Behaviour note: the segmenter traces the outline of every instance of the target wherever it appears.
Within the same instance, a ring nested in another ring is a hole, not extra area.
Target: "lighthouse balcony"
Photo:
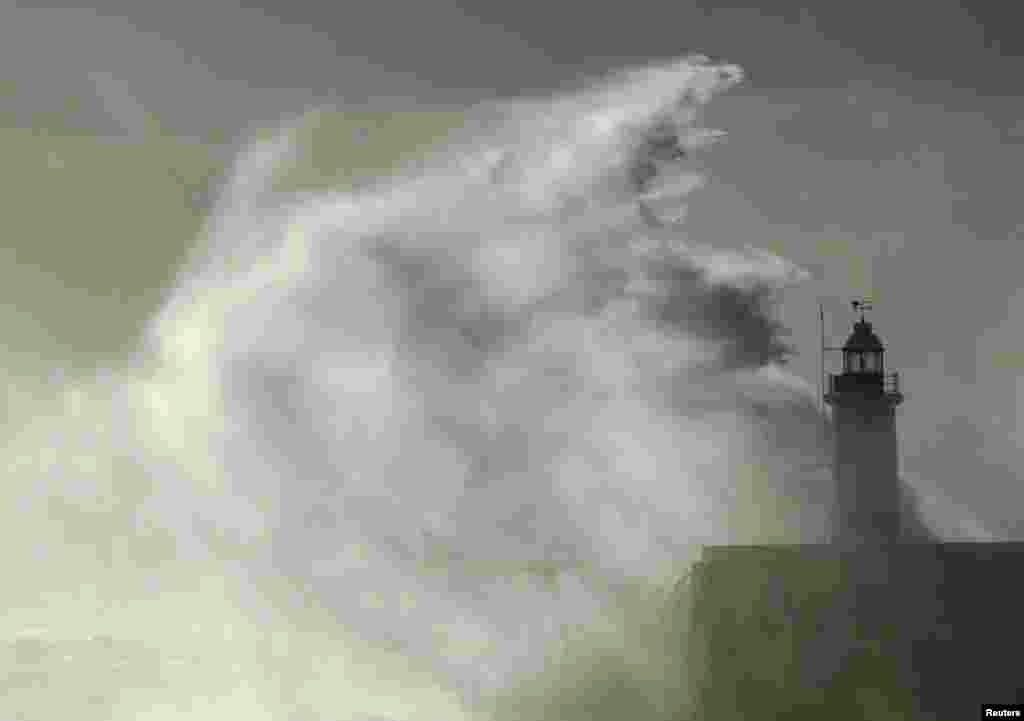
[[[880,373],[854,372],[839,374],[828,374],[825,397],[826,401],[832,401],[842,395],[853,394],[860,396],[879,396],[898,402],[902,400],[899,373],[884,374]]]

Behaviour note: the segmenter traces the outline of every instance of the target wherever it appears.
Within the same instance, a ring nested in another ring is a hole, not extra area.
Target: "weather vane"
[[[862,300],[854,300],[850,302],[855,312],[860,312],[860,320],[864,321],[864,312],[872,308],[872,303],[869,301],[861,299]]]

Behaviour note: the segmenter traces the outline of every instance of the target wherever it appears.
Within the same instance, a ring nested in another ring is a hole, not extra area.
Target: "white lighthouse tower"
[[[843,359],[842,374],[828,374],[824,400],[832,409],[832,425],[834,444],[833,472],[836,485],[835,541],[844,544],[873,544],[895,542],[901,537],[901,488],[898,465],[898,442],[894,426],[895,408],[903,401],[897,373],[885,373],[884,346],[864,316],[868,304],[854,300],[853,307],[860,315],[841,350]]]

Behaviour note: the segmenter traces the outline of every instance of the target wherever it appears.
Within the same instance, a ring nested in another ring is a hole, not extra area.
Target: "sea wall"
[[[847,548],[824,545],[708,547],[691,572],[687,682],[700,719],[953,719],[974,717],[981,704],[1024,701],[1024,665],[1019,654],[1024,645],[1019,592],[1011,590],[1024,565],[1024,544],[916,544]]]

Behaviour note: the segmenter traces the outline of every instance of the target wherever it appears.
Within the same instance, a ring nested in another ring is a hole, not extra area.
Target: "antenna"
[[[824,400],[825,388],[825,362],[824,358],[825,352],[825,344],[824,335],[825,333],[823,304],[819,301],[820,338],[819,351],[819,372],[818,383],[820,411],[824,417],[825,411],[825,404]]]
[[[819,300],[820,345],[819,348],[819,378],[818,382],[820,410],[827,425],[828,417],[825,400],[826,390],[828,386],[825,368],[825,352],[841,352],[843,347],[826,346],[825,341],[825,328],[824,307],[823,303]],[[851,302],[855,310],[859,310],[866,304],[869,308],[871,303],[861,300],[856,300]]]

